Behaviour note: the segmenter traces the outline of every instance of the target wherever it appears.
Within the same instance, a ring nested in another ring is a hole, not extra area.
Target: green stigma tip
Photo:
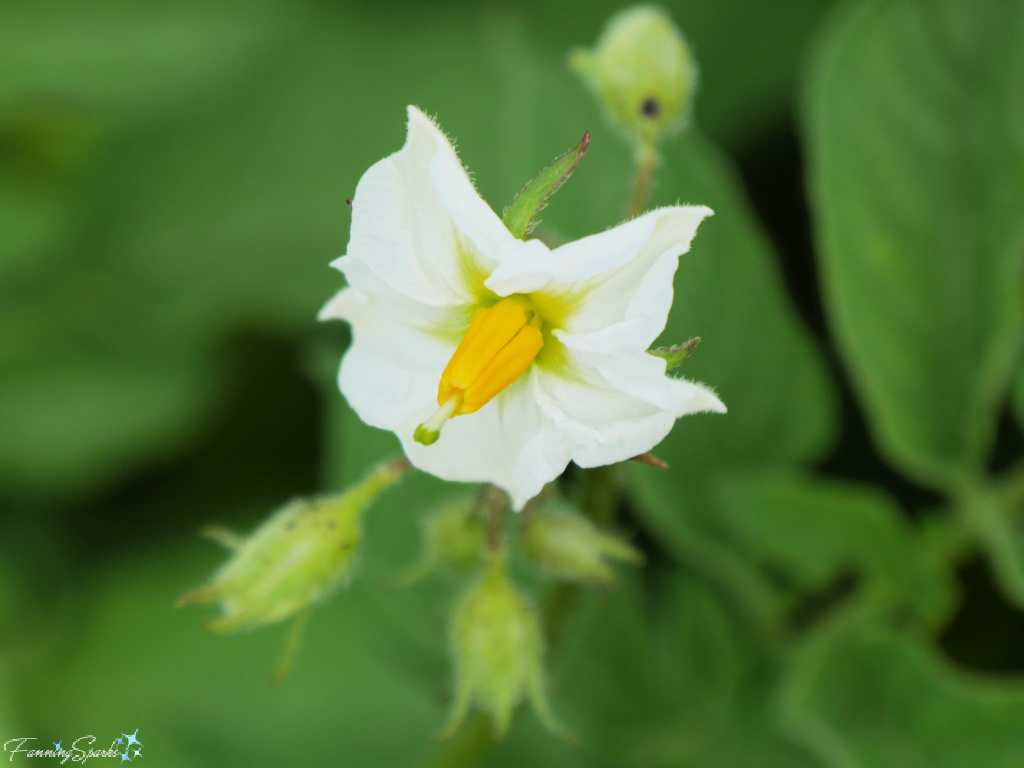
[[[432,445],[439,439],[440,433],[439,431],[432,430],[425,428],[423,424],[420,424],[416,429],[414,433],[414,440],[419,443],[426,446]]]

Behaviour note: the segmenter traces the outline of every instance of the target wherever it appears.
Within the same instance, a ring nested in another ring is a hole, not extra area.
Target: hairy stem
[[[627,219],[632,219],[642,214],[647,207],[656,171],[660,164],[660,158],[656,143],[651,140],[644,140],[638,145],[635,160],[635,173],[632,194],[627,209]]]

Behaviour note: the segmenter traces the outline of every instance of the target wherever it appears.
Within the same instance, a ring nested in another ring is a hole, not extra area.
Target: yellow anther
[[[415,439],[427,446],[437,440],[442,425],[449,418],[475,412],[524,374],[543,346],[540,317],[527,299],[518,296],[504,299],[492,307],[476,311],[466,334],[460,343],[441,376],[437,399],[440,409],[435,415],[416,430]]]

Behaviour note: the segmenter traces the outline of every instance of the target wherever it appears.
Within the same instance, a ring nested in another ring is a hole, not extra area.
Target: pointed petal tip
[[[334,295],[320,310],[317,315],[317,320],[321,322],[329,320],[342,319],[346,319],[345,314],[341,311],[345,301],[348,301],[344,296],[345,292],[350,289],[344,288]]]
[[[414,120],[423,120],[428,122],[432,122],[425,112],[415,105],[409,104],[406,109],[407,111],[407,118],[410,123]]]
[[[444,137],[446,143],[451,144],[436,120],[423,110],[414,105],[407,105],[407,141],[412,136],[414,128],[420,130],[425,129],[434,134]]]
[[[693,393],[691,401],[695,406],[692,412],[710,412],[723,414],[727,412],[727,408],[715,392],[705,385],[695,382],[687,382],[692,386],[698,388]]]

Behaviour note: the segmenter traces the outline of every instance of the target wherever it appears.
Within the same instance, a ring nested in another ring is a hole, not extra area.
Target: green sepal
[[[516,238],[523,239],[529,233],[534,217],[545,207],[547,200],[569,177],[579,164],[589,145],[590,133],[586,131],[578,144],[541,171],[521,190],[503,215],[503,222]]]
[[[674,346],[648,350],[648,354],[663,358],[667,363],[666,370],[671,370],[677,367],[690,356],[700,342],[700,337],[694,337],[683,344]]]

